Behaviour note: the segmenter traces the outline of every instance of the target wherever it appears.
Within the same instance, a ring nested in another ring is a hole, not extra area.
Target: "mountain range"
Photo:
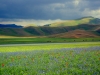
[[[20,26],[13,24],[6,24],[6,25],[4,24],[0,24],[0,36],[11,36],[26,37],[32,37],[37,36],[42,37],[46,36],[44,37],[53,37],[68,38],[81,38],[96,37],[100,37],[100,20],[99,18],[95,18],[90,16],[89,17],[85,17],[73,20],[68,20],[60,22],[56,22],[51,24],[47,24],[43,26],[30,26],[26,27]]]
[[[24,26],[20,26],[13,24],[0,24],[0,28],[22,28]]]

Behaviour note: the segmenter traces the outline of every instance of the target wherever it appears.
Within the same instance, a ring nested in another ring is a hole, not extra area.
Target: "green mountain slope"
[[[99,29],[100,27],[100,25],[94,25],[80,24],[82,25],[72,26],[68,26],[62,27],[64,26],[60,27],[59,26],[57,27],[44,27],[46,26],[32,27],[33,26],[22,28],[0,28],[0,35],[9,36],[18,36],[22,37],[27,36],[25,37],[30,36],[46,36],[58,34],[67,32],[79,29],[81,30],[92,31],[93,31],[93,34],[97,33],[100,34],[99,31],[98,27]]]
[[[71,20],[63,22],[57,22],[52,24],[48,24],[44,26],[30,26],[19,28],[9,28],[11,27],[7,28],[0,28],[0,36],[16,36],[20,37],[18,36],[23,37],[40,36],[40,37],[44,36],[48,36],[47,37],[51,35],[57,35],[55,34],[59,35],[59,37],[63,35],[60,34],[65,33],[67,34],[64,34],[64,36],[67,35],[71,34],[72,33],[69,31],[74,31],[72,32],[73,34],[75,30],[84,30],[83,33],[84,31],[84,37],[87,37],[85,36],[87,32],[92,32],[90,33],[92,34],[88,33],[89,36],[93,35],[94,36],[98,35],[96,36],[100,36],[100,19],[91,17],[85,17],[83,18],[78,19],[74,20]],[[78,34],[76,33],[79,31],[75,32],[75,34]],[[68,33],[66,32],[70,32],[70,33]],[[82,36],[83,38],[83,35]]]
[[[82,18],[74,20],[67,20],[63,22],[58,22],[50,24],[49,26],[52,27],[65,26],[74,26],[82,24],[100,24],[100,19],[91,17],[85,17],[83,18]]]
[[[25,29],[21,28],[0,28],[0,35],[9,36],[30,36],[31,34],[23,30]]]

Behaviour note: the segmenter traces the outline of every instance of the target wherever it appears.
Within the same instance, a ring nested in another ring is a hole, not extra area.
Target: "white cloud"
[[[78,6],[81,0],[74,0],[73,2],[76,7]]]
[[[37,25],[41,26],[47,24],[52,24],[50,23],[65,21],[63,20],[58,19],[54,20],[40,20],[28,19],[9,19],[11,20],[7,19],[9,20],[1,21],[0,24],[13,24],[25,26],[32,25]],[[2,20],[1,18],[0,20]]]
[[[23,25],[27,25],[26,21],[27,22],[34,23],[40,25],[46,24],[46,22],[44,21],[42,21],[43,20],[46,19],[73,19],[79,18],[85,16],[91,15],[91,16],[93,15],[95,17],[99,17],[99,12],[100,14],[99,10],[97,10],[100,6],[100,1],[98,0],[91,0],[93,1],[89,0],[13,0],[15,1],[9,0],[11,1],[5,0],[1,0],[0,3],[0,17],[3,18],[11,18],[24,19],[28,19],[28,21],[24,20],[25,21],[21,20],[21,22]],[[38,21],[34,21],[33,19],[37,20],[36,19],[38,20]],[[49,23],[50,22],[49,20],[47,21]],[[41,19],[41,20],[41,21],[40,22],[39,19]],[[9,21],[12,23],[14,22]],[[20,22],[16,22],[19,23],[20,25]]]
[[[100,18],[100,9],[95,10],[85,9],[83,13],[81,13],[85,16],[92,16],[98,18]]]

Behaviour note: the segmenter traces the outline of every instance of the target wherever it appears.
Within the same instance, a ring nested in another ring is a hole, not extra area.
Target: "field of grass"
[[[32,43],[58,43],[71,42],[89,42],[92,41],[90,42],[96,41],[100,41],[100,38],[77,38],[79,39],[71,38],[44,38],[46,37],[42,38],[27,38],[29,37],[24,38],[18,37],[19,38],[15,37],[13,38],[0,38],[0,44],[19,44],[23,43],[21,44],[25,43],[29,43],[27,44]]]
[[[83,42],[78,43],[65,43],[59,44],[61,43],[49,44],[44,44],[28,45],[22,46],[18,45],[14,46],[0,46],[0,75],[100,75],[100,42]]]
[[[45,44],[42,43],[38,44],[26,45],[28,44],[24,45],[15,45],[9,46],[11,45],[7,46],[0,46],[0,52],[17,52],[22,51],[20,52],[25,51],[39,50],[49,50],[60,49],[73,48],[84,48],[96,46],[100,46],[100,42],[81,42],[79,43],[50,43],[52,44],[48,43],[43,43]]]

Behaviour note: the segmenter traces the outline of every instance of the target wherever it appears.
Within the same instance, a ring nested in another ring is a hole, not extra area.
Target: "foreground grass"
[[[25,51],[39,50],[49,50],[58,49],[71,48],[77,48],[82,47],[80,48],[84,47],[82,48],[87,47],[96,46],[100,46],[100,42],[82,42],[78,43],[62,43],[56,44],[58,43],[53,44],[55,43],[49,44],[51,43],[47,44],[49,43],[43,44],[38,44],[34,45],[36,44],[32,45],[28,45],[22,46],[20,45],[16,46],[18,45],[12,46],[0,46],[0,52],[12,52]]]
[[[0,75],[100,75],[100,42],[83,42],[85,43],[79,42],[81,43],[74,43],[50,44],[41,44],[21,46],[0,46]]]
[[[38,51],[40,50],[25,52],[12,52],[4,53],[0,53],[0,60],[1,70],[0,68],[1,75],[100,75],[100,50],[90,50],[82,49],[84,50],[77,49],[71,50],[61,49],[57,50],[59,49],[55,50],[44,50]]]

